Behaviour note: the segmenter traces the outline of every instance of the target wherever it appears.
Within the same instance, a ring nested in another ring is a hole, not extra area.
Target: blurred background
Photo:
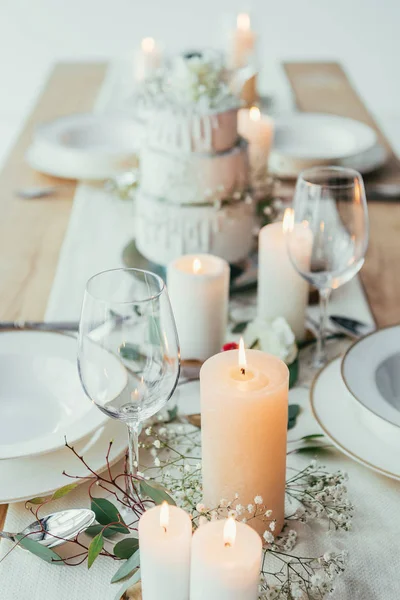
[[[61,60],[104,60],[129,57],[139,45],[142,37],[149,36],[161,41],[167,53],[207,44],[220,48],[224,46],[227,26],[238,11],[249,11],[252,17],[252,26],[258,34],[258,58],[266,66],[261,79],[262,90],[274,94],[268,87],[268,63],[284,60],[331,59],[341,62],[364,101],[386,133],[391,132],[391,139],[400,140],[400,76],[399,72],[400,38],[397,31],[400,21],[400,2],[396,0],[296,0],[255,0],[246,3],[229,0],[203,0],[199,2],[179,0],[67,0],[0,0],[1,73],[0,116],[0,158],[1,162],[19,131],[54,63]],[[400,152],[400,143],[395,146]]]

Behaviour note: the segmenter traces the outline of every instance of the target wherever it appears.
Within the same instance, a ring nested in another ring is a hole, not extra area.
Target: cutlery
[[[62,544],[67,540],[73,539],[76,535],[87,529],[95,521],[95,513],[89,509],[69,509],[50,514],[43,518],[34,522],[27,527],[20,533],[11,533],[0,530],[0,538],[8,539],[12,542],[19,542],[19,536],[28,536],[28,539],[33,540],[48,548],[52,548]]]
[[[52,195],[56,193],[61,189],[71,187],[76,185],[75,181],[70,183],[60,184],[52,186],[34,186],[25,188],[21,188],[16,190],[16,195],[23,199],[37,199],[47,197]]]
[[[14,329],[19,330],[28,330],[51,331],[78,331],[79,325],[79,321],[69,321],[49,322],[33,321],[29,321],[19,320],[21,321],[0,322],[0,330]]]
[[[375,330],[375,326],[368,324],[359,320],[338,315],[331,315],[330,318],[331,322],[334,324],[338,331],[340,331],[355,339],[358,339],[373,332]]]

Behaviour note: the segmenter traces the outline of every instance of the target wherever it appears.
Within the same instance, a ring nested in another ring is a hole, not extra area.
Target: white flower
[[[206,506],[202,503],[198,503],[196,507],[196,508],[199,513],[203,513],[207,511],[207,510]]]
[[[191,472],[191,466],[189,464],[185,464],[184,469],[187,472]]]
[[[275,521],[271,521],[269,525],[269,529],[272,531],[275,531],[276,526],[276,522]]]
[[[160,467],[161,463],[160,464],[160,459],[157,457],[155,457],[154,460],[154,464],[156,467]]]
[[[236,510],[229,510],[228,513],[228,517],[236,518],[237,514]]]
[[[199,526],[201,526],[207,524],[208,521],[206,517],[204,516],[200,516],[199,521]]]
[[[223,499],[220,500],[220,507],[224,508],[228,506],[229,505],[229,501],[228,500],[223,498]]]
[[[237,515],[241,515],[244,511],[245,509],[243,505],[239,504],[237,504],[236,507],[236,511]]]
[[[154,447],[159,449],[161,446],[160,440],[159,439],[155,439],[153,443]]]
[[[257,495],[254,499],[255,504],[257,505],[261,505],[263,502],[263,498],[259,495]]]
[[[252,504],[248,504],[247,509],[248,513],[253,513],[254,511],[254,505]]]
[[[268,518],[271,517],[273,511],[270,509],[269,509],[265,512],[265,516]]]
[[[151,427],[149,427],[145,429],[145,434],[147,435],[151,435],[152,430]]]
[[[265,530],[263,534],[263,536],[264,540],[268,543],[273,543],[274,539],[274,537],[270,531],[266,530]]]
[[[294,334],[285,320],[281,316],[271,322],[256,317],[255,319],[248,324],[244,333],[244,340],[247,346],[252,346],[258,340],[257,347],[264,352],[272,354],[283,360],[290,365],[295,359],[297,355],[297,347],[295,341]]]

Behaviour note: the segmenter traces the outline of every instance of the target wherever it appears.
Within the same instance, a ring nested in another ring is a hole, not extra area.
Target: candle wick
[[[245,373],[245,368],[243,367],[241,367],[241,373],[244,377]]]
[[[231,543],[229,542],[225,542],[225,547],[231,547]]]
[[[162,526],[162,527],[164,531],[164,533],[167,533],[167,529],[166,526]]]

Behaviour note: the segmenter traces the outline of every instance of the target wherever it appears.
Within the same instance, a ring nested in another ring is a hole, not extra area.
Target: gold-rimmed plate
[[[400,436],[385,436],[379,429],[375,429],[373,423],[366,419],[362,408],[355,402],[354,398],[345,385],[341,376],[341,356],[327,364],[315,377],[310,393],[311,410],[318,423],[325,434],[339,450],[354,460],[372,470],[396,480],[400,480]]]

